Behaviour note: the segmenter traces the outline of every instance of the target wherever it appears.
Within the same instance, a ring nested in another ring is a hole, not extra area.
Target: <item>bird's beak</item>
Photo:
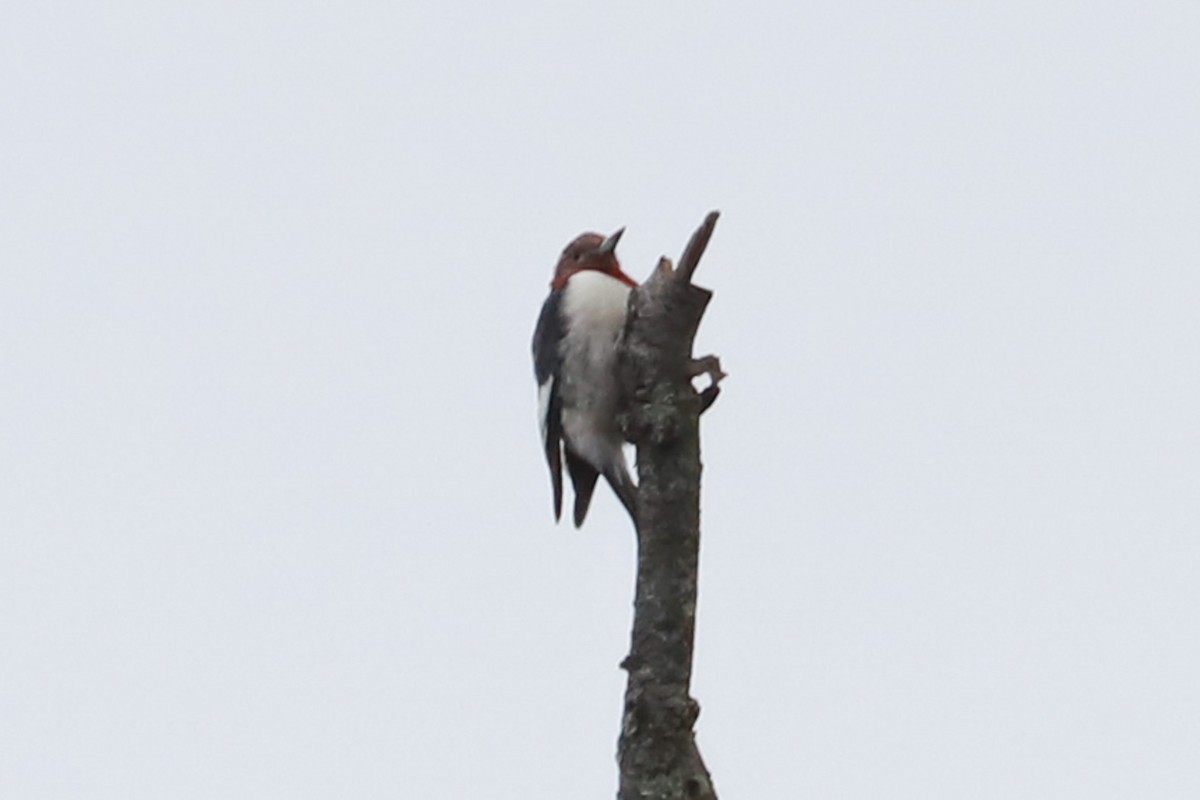
[[[612,253],[617,245],[625,229],[621,227],[604,240],[598,248],[598,254],[605,255]]]

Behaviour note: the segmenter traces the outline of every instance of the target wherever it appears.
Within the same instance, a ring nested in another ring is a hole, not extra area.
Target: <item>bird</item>
[[[598,477],[602,474],[637,526],[637,488],[627,466],[623,450],[624,441],[618,425],[619,386],[616,370],[617,347],[625,324],[629,294],[639,284],[623,272],[614,251],[625,229],[621,228],[606,237],[590,231],[579,235],[566,246],[558,261],[534,333],[532,345],[535,378],[538,385],[538,404],[541,435],[552,484],[555,521],[561,520],[563,494],[562,465],[564,460],[574,488],[574,525],[579,528],[586,517]]]

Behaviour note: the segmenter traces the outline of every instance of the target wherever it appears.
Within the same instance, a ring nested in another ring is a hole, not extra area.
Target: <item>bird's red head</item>
[[[637,286],[636,282],[622,271],[615,254],[615,248],[625,229],[621,228],[606,238],[596,233],[585,233],[578,236],[564,249],[556,267],[551,287],[555,289],[563,288],[571,276],[583,270],[596,270],[609,275],[633,287]]]

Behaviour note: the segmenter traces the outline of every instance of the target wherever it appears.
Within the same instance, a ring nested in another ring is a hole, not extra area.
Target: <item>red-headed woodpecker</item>
[[[578,528],[585,518],[599,474],[604,476],[636,523],[636,486],[625,464],[622,437],[616,420],[619,392],[616,371],[617,345],[625,324],[629,292],[638,284],[622,271],[614,252],[624,228],[607,237],[587,232],[574,239],[562,252],[535,330],[532,346],[543,444],[552,479],[555,519],[561,518],[563,457],[575,489],[574,523]]]

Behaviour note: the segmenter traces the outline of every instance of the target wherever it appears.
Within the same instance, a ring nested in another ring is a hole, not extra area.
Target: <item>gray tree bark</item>
[[[712,293],[691,283],[692,276],[716,224],[718,213],[713,211],[691,238],[676,270],[664,257],[649,280],[633,291],[618,362],[625,403],[621,421],[626,438],[637,446],[638,494],[638,565],[630,655],[621,664],[629,673],[618,753],[620,770],[619,800],[679,800],[699,798],[716,800],[715,789],[695,742],[693,727],[700,707],[690,694],[699,555],[700,415],[716,398],[722,373],[716,356],[692,359],[693,340]],[[707,372],[712,382],[703,392],[696,392],[691,379]]]

